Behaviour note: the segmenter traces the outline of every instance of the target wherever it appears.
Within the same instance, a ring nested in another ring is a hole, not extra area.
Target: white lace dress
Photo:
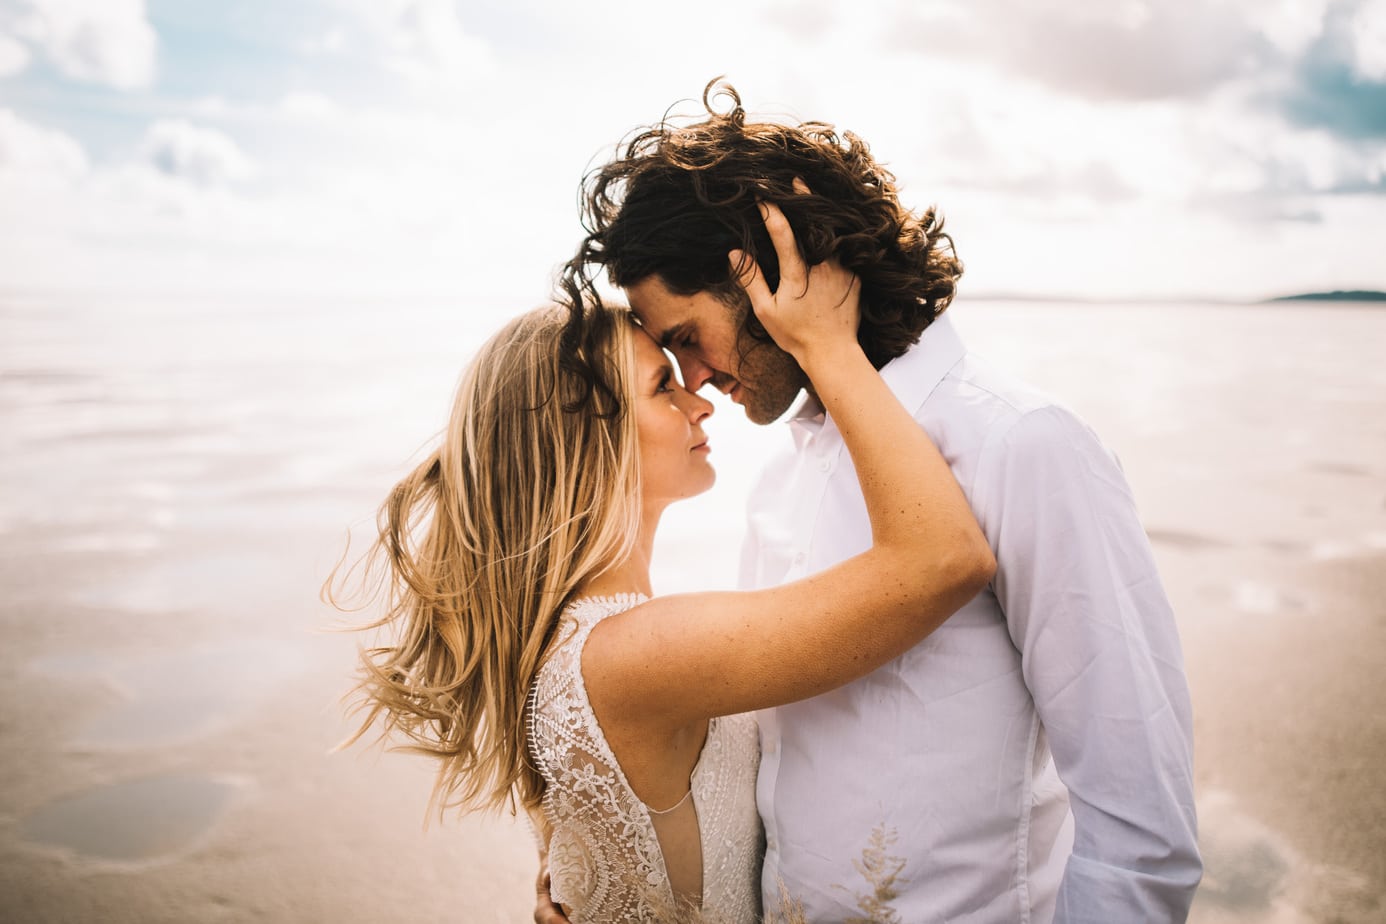
[[[570,907],[572,923],[665,920],[676,907],[656,822],[679,807],[653,812],[632,791],[601,730],[589,702],[581,670],[581,653],[592,628],[603,619],[646,600],[642,595],[578,599],[564,611],[555,637],[558,647],[541,670],[531,691],[529,747],[548,785],[542,808],[549,831],[548,859],[554,900]],[[758,921],[763,838],[754,798],[759,755],[757,729],[751,715],[712,718],[703,750],[691,776],[691,805],[697,816],[688,816],[701,848],[702,912],[705,920],[729,924]]]

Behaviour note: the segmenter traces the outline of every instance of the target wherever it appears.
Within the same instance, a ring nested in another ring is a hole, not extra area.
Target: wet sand
[[[347,729],[337,701],[352,665],[354,640],[315,633],[314,619],[324,613],[305,582],[299,604],[266,605],[254,619],[243,613],[233,621],[193,611],[78,607],[39,593],[7,595],[3,665],[3,811],[0,815],[0,921],[252,921],[515,920],[528,908],[534,855],[528,831],[508,820],[465,819],[423,829],[431,772],[420,759],[368,750],[328,754]],[[104,568],[89,553],[55,562],[47,555],[8,546],[5,558],[27,584],[61,585],[101,572],[114,584],[149,560]],[[268,597],[293,597],[292,576],[325,574],[323,562],[286,541],[271,543],[258,565],[247,561],[240,579]]]
[[[451,818],[423,829],[432,769],[424,759],[361,748],[329,754],[347,730],[338,701],[353,665],[355,637],[321,631],[335,616],[315,598],[349,524],[361,522],[442,416],[462,356],[480,332],[460,329],[422,345],[379,324],[375,305],[332,319],[331,335],[299,350],[265,346],[259,332],[283,327],[283,313],[212,312],[217,342],[200,347],[187,338],[210,323],[173,306],[100,314],[60,300],[0,301],[0,479],[0,627],[0,921],[525,921],[530,916],[534,853],[527,827],[509,818]],[[975,350],[1070,402],[1123,458],[1179,618],[1195,705],[1199,794],[1207,876],[1194,910],[1195,922],[1371,922],[1386,916],[1386,687],[1376,677],[1386,645],[1386,371],[1378,366],[1386,313],[1361,309],[959,304],[956,321]],[[770,434],[750,429],[725,405],[709,427],[723,479],[713,496],[670,515],[655,578],[664,591],[732,584],[740,497]],[[294,325],[313,330],[316,306],[295,306]]]

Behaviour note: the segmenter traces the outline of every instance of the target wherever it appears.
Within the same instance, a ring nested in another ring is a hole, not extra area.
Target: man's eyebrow
[[[657,339],[658,345],[663,349],[668,350],[672,349],[672,343],[680,333],[684,332],[688,326],[686,322],[682,322],[662,332]]]

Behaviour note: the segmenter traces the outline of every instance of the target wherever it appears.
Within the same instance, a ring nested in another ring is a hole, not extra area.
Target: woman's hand
[[[534,913],[534,924],[569,924],[569,920],[563,913],[562,909],[552,900],[550,890],[550,877],[546,864],[541,864],[540,870],[536,883],[536,905]]]
[[[806,267],[797,247],[792,229],[782,212],[773,203],[760,203],[760,211],[779,260],[780,279],[777,291],[772,295],[757,263],[741,250],[730,251],[729,258],[733,271],[749,298],[756,315],[780,348],[791,354],[812,379],[814,364],[831,360],[833,355],[845,347],[855,347],[860,314],[859,300],[860,284],[857,276],[832,259],[811,267]]]

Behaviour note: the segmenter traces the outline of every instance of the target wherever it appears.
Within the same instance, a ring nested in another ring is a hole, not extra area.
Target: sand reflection
[[[66,849],[86,858],[116,861],[142,861],[174,854],[186,848],[211,828],[227,806],[236,788],[232,783],[199,777],[161,776],[113,784],[54,801],[32,813],[23,823],[24,837],[31,842]]]
[[[210,734],[249,716],[285,682],[303,670],[308,658],[298,646],[274,640],[233,640],[217,645],[150,656],[122,657],[96,653],[59,655],[35,661],[33,669],[52,678],[80,682],[101,681],[113,689],[122,700],[88,719],[67,742],[75,748],[131,748],[159,746]]]

